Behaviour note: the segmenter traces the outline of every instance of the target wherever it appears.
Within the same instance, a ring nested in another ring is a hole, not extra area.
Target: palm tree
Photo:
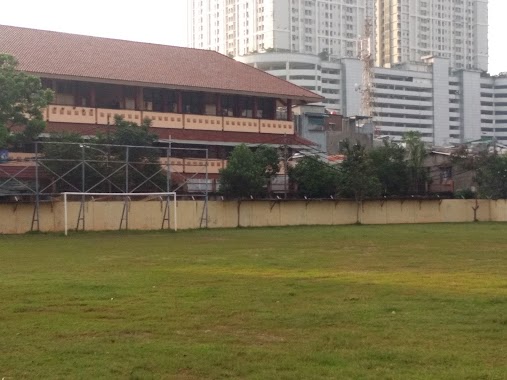
[[[427,177],[423,164],[427,153],[424,144],[421,139],[421,133],[414,131],[408,131],[403,137],[407,154],[407,159],[410,176],[410,180],[414,191],[417,193],[421,192],[421,185],[425,184]]]

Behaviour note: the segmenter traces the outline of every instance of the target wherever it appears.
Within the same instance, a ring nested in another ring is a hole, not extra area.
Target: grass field
[[[55,235],[0,236],[0,379],[36,378],[203,379],[241,378],[265,379],[507,379],[507,224],[465,224],[455,225],[315,227],[172,232],[75,234],[67,238]]]

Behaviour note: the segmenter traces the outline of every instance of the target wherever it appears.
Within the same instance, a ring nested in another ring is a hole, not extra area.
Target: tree
[[[10,141],[10,137],[9,130],[2,125],[0,125],[0,149],[4,148],[8,146],[8,142]]]
[[[497,199],[503,199],[507,198],[507,156],[499,154],[496,147],[496,140],[482,142],[473,146],[467,145],[462,145],[451,154],[451,162],[465,171],[469,171],[475,174],[473,181],[478,187],[478,192],[471,189],[465,189],[455,194],[456,197],[467,198],[472,198],[483,197]]]
[[[480,196],[497,199],[507,199],[507,156],[492,154],[483,159],[477,169],[476,180],[479,186]]]
[[[269,179],[277,173],[279,169],[278,164],[279,159],[275,149],[266,147],[259,147],[255,153],[250,150],[244,143],[235,147],[228,160],[227,167],[220,170],[220,190],[225,196],[239,198],[253,196],[260,196],[265,195]]]
[[[157,136],[149,132],[150,121],[146,119],[140,126],[116,116],[111,134],[105,135],[101,134],[95,138],[84,141],[80,135],[74,134],[58,134],[52,136],[50,142],[59,142],[64,144],[44,144],[45,163],[55,176],[64,176],[64,181],[59,181],[57,191],[80,190],[84,188],[86,192],[92,189],[96,192],[143,191],[143,192],[166,191],[167,187],[167,176],[161,171],[159,150],[151,148],[157,140]],[[83,157],[86,162],[84,166],[84,185],[82,180],[83,176]],[[128,182],[126,176],[128,163]],[[127,149],[123,145],[132,146]],[[109,177],[108,181],[103,179]]]
[[[351,145],[349,141],[345,141],[344,147],[346,158],[342,164],[340,170],[340,195],[354,198],[356,202],[356,219],[357,223],[361,223],[360,214],[360,210],[363,200],[367,197],[374,197],[379,195],[381,191],[381,184],[376,176],[370,159],[364,147],[358,143]]]
[[[280,169],[279,165],[280,159],[277,150],[274,148],[265,146],[261,146],[256,149],[254,153],[255,159],[264,170],[264,177],[269,180],[278,173]]]
[[[406,195],[409,187],[409,171],[407,161],[405,160],[406,150],[401,146],[393,142],[384,141],[384,145],[374,149],[368,153],[371,163],[373,172],[380,182],[381,190],[381,194],[385,196]]]
[[[144,119],[140,125],[124,120],[120,115],[115,115],[111,133],[108,134],[98,133],[96,142],[102,144],[109,144],[141,147],[129,150],[129,162],[142,162],[143,160],[156,161],[159,159],[159,153],[154,149],[150,149],[159,138],[154,134],[149,131],[151,124],[151,119]],[[113,152],[120,160],[125,160],[126,150],[122,148]]]
[[[106,164],[108,166],[101,172],[111,173],[115,171],[121,163],[111,164],[110,161],[123,162],[129,162],[128,181],[127,185],[126,170],[121,170],[111,178],[117,186],[127,192],[136,191],[152,192],[156,191],[167,190],[167,178],[160,170],[160,153],[157,149],[153,149],[154,144],[158,139],[157,135],[150,132],[151,120],[145,118],[140,125],[124,120],[120,115],[115,115],[113,128],[110,135],[98,134],[97,142],[101,144],[110,144],[126,146],[130,146],[130,148],[120,147],[113,147],[107,151],[104,158],[104,152],[102,155],[102,165]],[[146,182],[149,177],[150,181]]]
[[[82,188],[82,173],[78,164],[82,159],[82,151],[75,145],[83,142],[82,137],[74,133],[59,133],[51,136],[51,140],[52,144],[43,144],[43,159],[39,162],[49,170],[49,175],[52,179],[52,181],[56,181],[58,177],[63,177],[63,180],[56,182],[56,187],[55,191],[61,192],[66,191],[80,191]]]
[[[305,156],[299,161],[295,167],[291,169],[289,173],[291,180],[297,184],[297,188],[299,196],[304,196],[312,198],[328,198],[331,196],[336,194],[338,182],[338,174],[336,169],[319,160],[317,156]]]
[[[22,143],[34,140],[44,130],[45,124],[43,117],[42,110],[52,101],[53,93],[50,89],[43,89],[39,78],[17,71],[16,68],[18,63],[14,57],[6,54],[0,54],[0,148],[5,148],[14,143]],[[11,134],[12,129],[19,126],[23,128],[22,131],[15,134]]]
[[[420,132],[410,131],[403,136],[403,140],[407,154],[407,163],[408,165],[411,190],[416,193],[424,192],[427,178],[427,174],[423,164],[427,154],[424,144],[422,141]]]
[[[342,196],[354,198],[357,202],[361,202],[365,197],[374,197],[379,195],[381,191],[381,185],[377,177],[370,159],[364,147],[358,143],[351,145],[349,141],[345,141],[344,147],[346,158],[342,164],[340,170],[340,193]]]
[[[472,146],[464,144],[453,151],[451,155],[451,163],[455,166],[460,168],[464,173],[469,172],[473,174],[471,185],[482,185],[483,189],[478,192],[471,187],[467,189],[462,189],[454,193],[455,197],[469,199],[476,198],[480,195],[486,197],[493,197],[494,189],[487,189],[495,178],[491,175],[495,161],[496,151],[494,141],[493,144],[485,142]]]
[[[319,58],[323,61],[328,61],[329,59],[329,52],[326,50],[324,50],[318,54]]]

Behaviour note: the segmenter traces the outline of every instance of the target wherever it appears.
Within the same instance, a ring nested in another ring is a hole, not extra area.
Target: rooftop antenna
[[[374,93],[373,88],[374,70],[373,72],[374,65],[372,43],[373,20],[370,14],[367,12],[364,23],[363,34],[359,40],[359,58],[363,64],[363,69],[361,89],[361,111],[362,115],[368,118],[374,128]],[[380,128],[375,128],[374,129],[375,136],[380,135]]]

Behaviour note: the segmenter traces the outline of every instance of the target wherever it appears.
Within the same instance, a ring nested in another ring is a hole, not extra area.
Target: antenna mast
[[[361,102],[361,107],[362,115],[370,119],[370,123],[373,125],[374,110],[373,91],[373,84],[374,74],[373,70],[374,66],[372,43],[372,39],[373,23],[371,15],[367,14],[364,23],[364,28],[363,35],[360,39],[359,44],[359,57],[363,64],[363,70],[361,92],[362,97]],[[381,131],[375,127],[374,131],[376,135]]]

